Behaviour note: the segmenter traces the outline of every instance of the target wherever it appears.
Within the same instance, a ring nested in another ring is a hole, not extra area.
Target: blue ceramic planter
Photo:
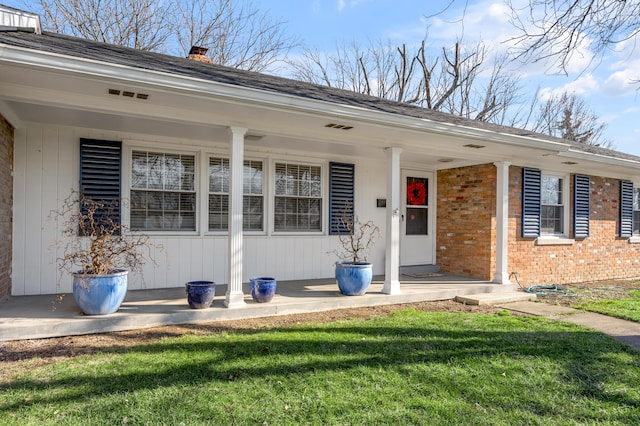
[[[86,315],[103,315],[115,313],[118,310],[126,295],[128,283],[127,279],[128,275],[128,271],[124,270],[118,270],[111,274],[101,275],[85,274],[81,272],[74,274],[73,288],[73,292],[76,303]]]
[[[256,277],[250,279],[251,290],[251,294],[254,301],[261,303],[270,302],[273,298],[275,294],[276,290],[276,279],[269,277]]]
[[[215,283],[211,281],[194,281],[185,283],[188,302],[191,309],[202,309],[210,307],[215,297]]]
[[[339,262],[335,264],[335,277],[341,293],[345,295],[351,296],[364,295],[372,282],[372,263],[360,262],[356,263],[352,262]]]

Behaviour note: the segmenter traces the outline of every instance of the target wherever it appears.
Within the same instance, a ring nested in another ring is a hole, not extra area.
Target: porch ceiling
[[[225,144],[228,140],[227,126],[245,126],[253,137],[246,141],[247,147],[259,150],[285,150],[293,152],[324,153],[340,156],[384,156],[384,148],[392,146],[403,148],[402,162],[418,166],[439,169],[498,161],[510,161],[516,164],[538,164],[575,170],[576,165],[566,165],[567,158],[559,156],[562,147],[544,148],[506,143],[498,137],[481,138],[474,134],[453,134],[442,125],[421,119],[413,119],[411,123],[394,123],[394,116],[389,113],[386,122],[374,120],[361,108],[322,104],[322,111],[303,110],[293,105],[270,105],[265,102],[200,93],[196,90],[177,89],[151,84],[134,84],[116,74],[111,77],[83,75],[66,71],[55,71],[17,64],[2,64],[0,68],[0,112],[4,110],[17,121],[16,126],[29,122],[53,124],[186,140],[201,140]],[[325,127],[329,123],[353,127],[349,130]],[[593,164],[584,160],[585,169],[592,170]],[[464,145],[483,146],[478,149]],[[130,91],[132,97],[122,95]]]

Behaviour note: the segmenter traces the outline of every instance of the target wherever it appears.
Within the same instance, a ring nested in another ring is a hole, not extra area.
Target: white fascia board
[[[7,62],[33,67],[45,68],[65,73],[80,74],[85,76],[111,79],[136,84],[150,85],[162,88],[190,92],[190,95],[202,97],[216,96],[240,103],[266,106],[278,110],[294,112],[315,113],[347,120],[351,119],[384,126],[457,136],[473,140],[514,145],[551,151],[555,153],[569,150],[570,145],[566,143],[542,140],[531,137],[506,134],[484,129],[480,129],[426,119],[370,110],[361,107],[338,104],[326,101],[306,99],[292,95],[204,80],[186,76],[181,76],[157,71],[140,69],[88,59],[78,58],[6,45],[0,45],[0,60]]]
[[[636,160],[613,157],[600,154],[590,153],[573,149],[570,149],[565,152],[558,153],[559,156],[573,159],[596,162],[611,165],[625,167],[640,168],[640,161]]]

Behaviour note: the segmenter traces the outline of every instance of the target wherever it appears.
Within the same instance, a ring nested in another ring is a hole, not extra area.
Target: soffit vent
[[[467,144],[462,146],[474,149],[479,149],[484,148],[487,146],[475,144]]]
[[[570,161],[564,161],[566,162],[562,162],[562,164],[569,165],[574,165],[578,164],[578,162]]]
[[[345,125],[343,124],[329,123],[324,126],[325,127],[335,129],[345,130],[349,130],[353,129],[353,126]]]
[[[149,97],[149,95],[144,93],[138,93],[131,91],[108,88],[108,94],[110,95],[127,97],[130,98],[134,98],[143,100],[147,100]]]

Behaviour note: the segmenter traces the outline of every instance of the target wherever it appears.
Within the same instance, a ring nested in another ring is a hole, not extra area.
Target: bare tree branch
[[[516,57],[528,61],[553,60],[562,71],[566,72],[571,60],[581,47],[588,48],[597,56],[602,54],[619,43],[634,37],[640,30],[640,0],[529,0],[528,5],[523,8],[516,7],[511,0],[506,1],[511,9],[511,23],[522,33],[511,40],[516,44]]]
[[[532,126],[532,130],[571,141],[608,148],[612,148],[612,142],[602,137],[606,126],[593,111],[589,109],[584,100],[573,94],[565,92],[559,95],[552,96],[540,105],[538,113]]]
[[[208,53],[214,63],[254,71],[263,71],[284,59],[296,42],[285,34],[284,22],[270,19],[267,14],[260,11],[252,0],[233,1],[229,0],[38,0],[43,13],[43,27],[48,30],[93,40],[145,50],[185,56],[191,47],[195,45],[209,48]]]

